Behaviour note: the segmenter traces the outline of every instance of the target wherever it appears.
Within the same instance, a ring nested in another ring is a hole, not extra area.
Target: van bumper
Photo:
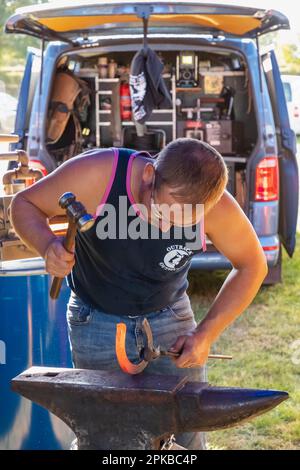
[[[191,270],[201,270],[212,271],[220,269],[228,270],[233,268],[229,260],[222,254],[215,250],[215,249],[208,240],[207,242],[207,251],[194,256],[192,259]],[[276,266],[279,256],[280,243],[278,235],[273,235],[271,236],[262,236],[258,237],[261,244],[264,250],[267,261],[268,266],[271,267]]]

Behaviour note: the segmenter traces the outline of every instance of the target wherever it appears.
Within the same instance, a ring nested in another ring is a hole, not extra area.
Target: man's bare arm
[[[215,341],[225,328],[233,322],[249,305],[258,291],[268,271],[265,255],[252,225],[232,195],[226,191],[215,207],[207,214],[206,233],[216,248],[228,258],[233,267],[204,319],[197,328],[198,332],[203,332],[208,335],[211,341]]]
[[[79,156],[69,160],[49,175],[45,177],[32,186],[17,194],[13,199],[11,207],[11,219],[16,232],[26,245],[36,250],[44,258],[48,249],[51,244],[59,241],[49,227],[48,219],[57,215],[61,215],[65,213],[60,207],[58,202],[61,195],[65,192],[73,192],[78,200],[83,203],[88,212],[94,213],[109,180],[112,166],[112,150],[103,150],[103,158],[99,159],[97,155]],[[66,252],[60,244],[56,243],[57,259],[53,264],[54,270],[50,273],[57,275],[56,267],[60,272],[69,272],[73,264],[73,256]],[[61,256],[62,260],[61,267],[58,263]]]
[[[182,368],[194,365],[203,365],[206,361],[212,344],[229,325],[246,309],[253,299],[267,273],[267,265],[264,253],[252,225],[235,200],[226,190],[220,200],[208,213],[205,220],[206,233],[217,249],[227,257],[234,267],[227,277],[218,294],[208,311],[206,316],[198,325],[191,335],[179,337],[171,350],[182,352],[178,358],[173,360],[178,367]]]

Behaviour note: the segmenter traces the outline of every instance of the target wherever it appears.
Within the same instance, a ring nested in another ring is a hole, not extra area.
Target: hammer
[[[70,192],[66,192],[61,196],[59,200],[59,204],[62,209],[66,209],[66,212],[68,220],[68,227],[66,235],[63,242],[63,245],[66,250],[70,252],[74,243],[76,234],[77,228],[82,232],[86,231],[92,227],[95,221],[91,215],[87,213],[83,205],[78,201],[77,202],[74,194]],[[63,280],[63,278],[58,277],[54,277],[51,287],[50,292],[50,297],[57,300]]]

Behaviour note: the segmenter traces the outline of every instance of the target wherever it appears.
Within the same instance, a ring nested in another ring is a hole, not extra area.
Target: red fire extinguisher
[[[131,120],[132,114],[131,102],[130,89],[129,84],[125,82],[124,82],[120,84],[120,108],[121,120]]]

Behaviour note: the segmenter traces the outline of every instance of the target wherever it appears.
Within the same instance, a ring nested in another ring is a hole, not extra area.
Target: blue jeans
[[[144,345],[144,337],[141,327],[142,319],[147,318],[151,328],[155,345],[167,350],[174,344],[178,336],[191,332],[197,324],[190,303],[189,297],[186,293],[175,303],[158,311],[139,316],[109,314],[88,305],[72,292],[68,303],[67,314],[68,330],[73,362],[74,367],[84,369],[113,370],[120,370],[115,351],[116,325],[121,322],[127,324],[126,349],[129,360],[136,363],[140,362],[140,352]],[[206,367],[178,368],[169,357],[161,357],[149,363],[141,374],[155,374],[187,376],[193,381],[207,381],[206,372]],[[182,433],[175,436],[177,444],[192,450],[205,449],[205,433],[195,432],[197,433]]]

